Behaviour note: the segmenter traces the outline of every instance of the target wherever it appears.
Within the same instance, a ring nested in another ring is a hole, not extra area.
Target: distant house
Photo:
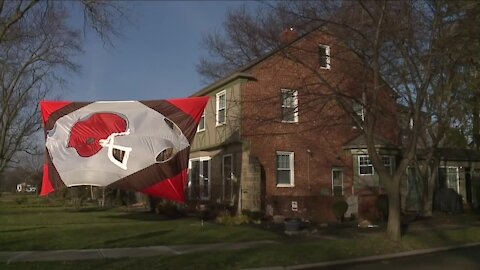
[[[335,217],[331,209],[332,203],[342,197],[349,203],[348,215],[369,217],[376,214],[375,205],[378,195],[384,193],[381,182],[370,161],[364,137],[350,115],[334,99],[327,87],[318,83],[317,71],[330,83],[342,85],[341,90],[353,97],[348,105],[362,121],[366,112],[355,100],[363,98],[359,87],[360,83],[351,76],[351,67],[335,55],[341,53],[343,57],[353,57],[331,37],[316,31],[301,36],[297,36],[283,47],[253,62],[193,94],[193,96],[211,96],[203,115],[191,148],[189,167],[188,199],[190,203],[205,204],[221,204],[254,211],[261,211],[270,216],[276,215],[293,216],[319,221],[333,221]],[[396,100],[389,88],[379,94],[383,105],[377,115],[376,145],[385,166],[393,171],[401,153],[401,134],[399,126]],[[291,49],[298,59],[316,67],[313,71],[284,55]],[[407,193],[413,186],[406,187],[405,180],[401,205],[405,206]]]
[[[37,190],[37,188],[36,187],[26,183],[27,182],[22,182],[24,183],[17,184],[16,189],[17,192],[36,192]]]

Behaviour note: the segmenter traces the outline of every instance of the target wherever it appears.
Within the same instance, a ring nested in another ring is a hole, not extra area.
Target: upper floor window
[[[362,104],[358,103],[359,102],[354,101],[352,105],[352,109],[354,114],[356,115],[353,115],[359,118],[356,118],[363,122],[365,121],[365,109]],[[357,121],[358,120],[353,119],[353,128],[357,128],[359,124]]]
[[[330,46],[320,44],[318,48],[319,50],[319,62],[320,68],[325,69],[330,69]]]
[[[205,110],[202,114],[201,119],[200,117],[200,121],[197,128],[197,131],[204,131],[205,129]]]
[[[277,174],[277,187],[294,187],[294,152],[290,152],[276,151]]]
[[[298,93],[296,90],[286,89],[281,89],[282,99],[282,103],[281,107],[282,111],[282,121],[285,122],[298,122]]]
[[[224,90],[216,94],[216,124],[217,126],[222,125],[226,123],[226,91]]]

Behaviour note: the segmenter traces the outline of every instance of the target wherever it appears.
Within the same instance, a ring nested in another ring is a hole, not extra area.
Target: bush
[[[248,224],[249,222],[249,217],[245,215],[233,216],[229,215],[224,213],[225,214],[221,214],[215,219],[215,223],[227,226],[232,226],[237,225]]]
[[[344,200],[341,200],[334,202],[332,206],[332,209],[338,221],[343,221],[344,216],[348,208],[348,204]]]
[[[388,220],[389,205],[388,204],[388,196],[386,195],[379,195],[376,203],[376,207],[380,214],[381,215],[382,221],[384,221]]]
[[[154,211],[158,214],[163,215],[166,217],[173,218],[179,218],[185,216],[185,214],[183,210],[179,205],[174,202],[165,200],[160,202],[156,205],[156,210]]]
[[[27,202],[27,198],[25,197],[17,197],[19,198],[15,198],[15,202],[20,205],[21,204],[23,204]]]
[[[256,221],[260,221],[264,216],[262,212],[260,211],[252,211],[250,215],[251,220]]]

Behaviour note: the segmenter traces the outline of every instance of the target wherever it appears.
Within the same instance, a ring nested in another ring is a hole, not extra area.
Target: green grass
[[[66,207],[53,206],[46,207],[36,200],[41,200],[30,196],[28,202],[19,204],[9,198],[1,197],[0,202],[0,250],[26,250],[73,249],[92,248],[184,244],[230,242],[269,239],[277,240],[280,244],[271,244],[245,250],[205,252],[174,256],[161,256],[145,258],[131,258],[57,262],[43,262],[0,264],[0,269],[67,269],[71,270],[94,269],[235,269],[270,266],[284,266],[384,254],[480,241],[480,229],[477,215],[459,215],[457,222],[454,216],[443,215],[423,223],[415,223],[417,229],[409,231],[400,242],[390,242],[380,230],[360,230],[356,228],[320,230],[319,235],[335,236],[331,240],[308,237],[296,237],[286,238],[272,232],[245,226],[229,227],[206,223],[202,227],[200,220],[191,218],[172,220],[163,220],[158,215],[120,211],[113,209],[104,210],[92,208],[79,211]],[[438,224],[453,224],[460,225],[470,223],[469,227],[449,229],[434,227]]]
[[[264,239],[279,239],[278,235],[268,231],[245,226],[229,227],[206,222],[202,224],[199,219],[189,218],[166,220],[159,216],[148,213],[119,211],[114,209],[88,208],[77,210],[67,207],[41,207],[35,204],[23,203],[19,205],[14,202],[0,201],[0,251],[7,251],[73,249],[105,248],[160,245],[168,245],[246,241]]]
[[[183,269],[236,269],[271,266],[284,266],[342,259],[376,255],[453,244],[480,241],[480,228],[475,227],[464,230],[451,230],[439,232],[426,232],[419,235],[412,234],[403,238],[402,242],[391,242],[381,235],[372,235],[368,237],[338,240],[326,240],[303,243],[298,242],[267,245],[250,249],[231,251],[204,252],[177,256],[162,256],[146,258],[132,258],[61,262],[14,263],[9,265],[0,265],[0,269],[67,269],[71,270],[90,269]]]

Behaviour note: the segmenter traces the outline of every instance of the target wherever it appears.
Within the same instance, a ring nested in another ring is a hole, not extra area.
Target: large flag
[[[66,186],[90,185],[110,187],[142,192],[147,194],[181,202],[185,201],[185,188],[187,180],[189,149],[209,97],[198,97],[181,99],[144,101],[88,102],[42,101],[41,108],[46,140],[46,156],[41,194],[42,196]]]

